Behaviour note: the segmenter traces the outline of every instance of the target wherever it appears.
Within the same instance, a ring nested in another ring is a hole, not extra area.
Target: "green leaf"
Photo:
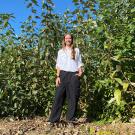
[[[38,4],[37,0],[31,0],[34,4],[38,6]]]
[[[131,13],[135,12],[135,8],[133,8],[132,10],[131,8]]]
[[[36,22],[34,21],[32,21],[32,26],[36,26]]]
[[[53,0],[46,0],[48,4],[54,5],[55,4],[51,1]]]
[[[114,72],[109,75],[111,76],[109,77],[114,78],[115,75],[117,71],[115,70],[116,71],[112,71]]]
[[[117,71],[121,71],[121,66],[120,65],[116,65],[116,69]]]
[[[123,85],[123,83],[121,79],[119,78],[114,78],[122,87]]]
[[[110,49],[111,45],[109,44],[104,44],[104,48],[106,49]]]
[[[42,4],[42,9],[45,9],[47,6],[47,4],[45,3]]]
[[[7,27],[9,23],[6,21],[5,20],[4,24],[5,29]]]
[[[128,81],[123,81],[123,90],[126,91],[129,85]]]
[[[32,7],[32,3],[30,3],[27,5],[27,9],[28,8]]]
[[[33,90],[34,89],[36,88],[36,83],[35,83],[31,85]]]
[[[112,59],[112,60],[120,62],[119,60],[120,56],[121,55],[117,55],[110,58]]]
[[[110,104],[114,102],[115,100],[115,98],[111,98],[108,102],[108,104]]]
[[[32,13],[36,13],[38,11],[32,8]]]
[[[32,78],[33,82],[37,82],[38,81],[36,77]]]
[[[117,105],[120,105],[121,101],[121,91],[119,89],[115,89],[114,93],[114,97],[116,101]]]
[[[77,0],[71,0],[75,3],[79,1]]]

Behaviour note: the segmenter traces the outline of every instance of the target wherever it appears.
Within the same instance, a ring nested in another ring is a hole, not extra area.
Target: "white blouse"
[[[82,65],[83,67],[83,65],[80,52],[79,48],[75,48],[76,53],[75,58],[75,60],[71,58],[71,48],[65,49],[63,49],[63,48],[59,50],[57,55],[56,66],[55,66],[57,70],[57,67],[61,68],[59,69],[61,70],[73,72],[78,71],[78,70]]]

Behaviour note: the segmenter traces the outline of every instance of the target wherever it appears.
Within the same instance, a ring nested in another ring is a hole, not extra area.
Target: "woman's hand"
[[[78,72],[76,75],[80,77],[82,76],[82,72]]]
[[[79,68],[78,73],[75,75],[78,75],[80,78],[82,76],[83,72],[82,68]]]
[[[60,82],[61,84],[60,77],[57,77],[56,80],[56,87],[59,86]]]

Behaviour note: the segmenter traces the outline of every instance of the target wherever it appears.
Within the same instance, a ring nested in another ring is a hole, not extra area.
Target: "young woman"
[[[59,122],[63,104],[64,102],[65,97],[67,98],[68,108],[66,119],[68,122],[72,122],[76,121],[76,117],[77,105],[80,94],[80,77],[82,76],[83,70],[82,72],[82,67],[83,65],[79,48],[75,48],[73,42],[73,36],[70,34],[66,34],[63,39],[62,46],[62,47],[58,52],[56,64],[57,73],[56,84],[56,92],[53,105],[52,108],[50,117],[48,121],[49,122],[53,123],[55,122]]]

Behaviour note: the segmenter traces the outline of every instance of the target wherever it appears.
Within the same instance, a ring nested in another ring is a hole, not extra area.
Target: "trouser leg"
[[[60,119],[62,108],[64,101],[66,97],[66,92],[64,84],[64,81],[63,83],[61,79],[61,84],[57,87],[56,88],[56,92],[53,105],[52,107],[51,114],[49,120],[51,122],[58,122]]]
[[[78,76],[73,73],[72,75],[71,73],[70,82],[69,81],[68,86],[66,88],[67,97],[68,105],[68,109],[66,119],[70,121],[71,121],[75,120],[77,111],[77,106],[80,95],[80,80]]]

